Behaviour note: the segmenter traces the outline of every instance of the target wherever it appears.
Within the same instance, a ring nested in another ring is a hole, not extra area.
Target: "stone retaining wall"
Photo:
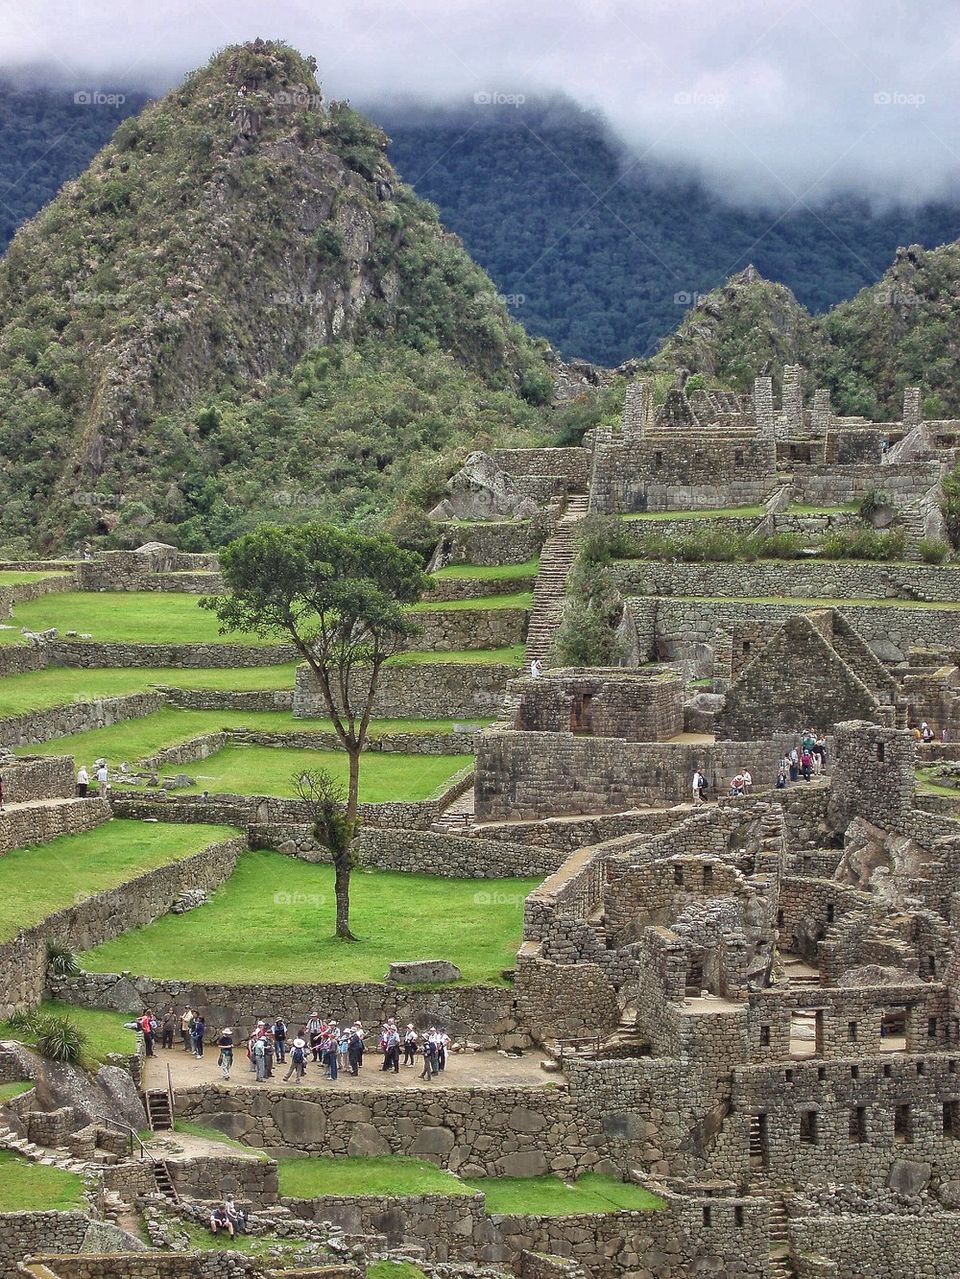
[[[176,1116],[212,1126],[272,1154],[371,1155],[399,1154],[426,1158],[463,1176],[527,1176],[595,1166],[603,1157],[603,1138],[585,1124],[564,1085],[503,1088],[448,1087],[438,1080],[428,1089],[405,1088],[383,1092],[351,1088],[348,1098],[332,1087],[306,1090],[283,1086],[224,1088],[217,1085],[177,1090]],[[455,1075],[455,1057],[446,1069]]]
[[[51,663],[47,649],[18,644],[1,644],[0,649],[0,677],[31,673],[44,669]]]
[[[425,593],[423,600],[428,603],[436,603],[497,596],[503,594],[532,590],[535,582],[535,573],[525,577],[504,579],[499,578],[485,579],[464,577],[460,578],[435,578],[433,589]]]
[[[109,807],[96,797],[48,806],[30,806],[23,808],[8,808],[0,814],[0,854],[48,842],[63,835],[71,835],[94,829],[110,817]]]
[[[639,560],[616,562],[609,572],[623,595],[758,597],[849,600],[858,599],[896,599],[947,602],[960,602],[960,567],[917,564],[811,560],[765,561],[726,563],[672,563]]]
[[[421,630],[411,641],[410,647],[419,651],[452,651],[482,649],[494,649],[521,644],[525,641],[529,610],[522,608],[482,608],[440,609],[420,611],[412,615]]]
[[[73,798],[76,794],[73,761],[71,756],[20,756],[3,764],[4,799],[8,805],[50,799]]]
[[[53,593],[63,593],[76,589],[76,581],[73,575],[65,574],[61,576],[53,576],[30,582],[16,583],[0,587],[0,619],[7,619],[17,604],[31,601]]]
[[[520,672],[516,665],[439,662],[420,665],[388,665],[381,669],[372,713],[376,718],[420,719],[469,719],[495,718],[501,710],[506,683]],[[293,715],[304,718],[328,718],[327,708],[310,668],[304,664],[298,668],[293,699]]]
[[[563,861],[565,854],[557,850],[501,840],[419,830],[381,829],[361,829],[354,844],[360,865],[393,871],[472,879],[545,876],[554,872]],[[318,847],[308,824],[251,826],[250,839],[254,847],[268,848],[311,861],[330,861],[326,850]]]
[[[462,1194],[388,1195],[366,1196],[342,1195],[324,1195],[309,1199],[284,1198],[280,1201],[295,1217],[310,1221],[331,1223],[351,1235],[383,1235],[391,1248],[409,1245],[422,1247],[431,1262],[483,1260],[486,1248],[496,1236],[496,1231],[485,1213],[483,1196],[466,1191]]]
[[[88,700],[79,700],[70,704],[0,720],[0,741],[9,747],[41,743],[54,738],[101,728],[154,713],[166,704],[166,698],[158,692]]]
[[[717,631],[729,632],[749,619],[771,625],[780,623],[796,613],[809,611],[811,606],[800,602],[768,604],[739,600],[676,599],[663,596],[630,598],[625,602],[636,627],[639,652],[667,660],[701,662],[705,656],[712,672],[712,647],[717,641]],[[843,604],[841,611],[860,636],[883,661],[904,661],[912,648],[956,648],[960,611],[931,606],[924,608],[904,608]]]
[[[215,889],[221,885],[233,871],[237,858],[247,845],[244,836],[211,845],[188,858],[149,871],[115,888],[96,893],[48,916],[42,923],[20,932],[15,938],[0,945],[0,988],[4,1015],[17,1006],[34,1006],[42,997],[46,982],[46,943],[52,938],[76,951],[88,949],[131,929],[149,923],[168,911],[173,901],[187,888]]]
[[[54,1279],[259,1279],[264,1273],[261,1260],[218,1248],[203,1252],[176,1253],[147,1250],[136,1252],[107,1254],[91,1252],[80,1255],[49,1255],[49,1246],[39,1246],[34,1254],[41,1263],[48,1261],[53,1271]],[[352,1270],[344,1272],[331,1270],[330,1275],[356,1272]],[[315,1275],[326,1274],[324,1270],[309,1272]]]
[[[224,1025],[251,1027],[261,1018],[271,1020],[281,1014],[292,1027],[303,1027],[314,1008],[338,1015],[341,1025],[360,1020],[367,1026],[379,1026],[391,1016],[404,1023],[412,1021],[420,1029],[442,1024],[454,1039],[467,1039],[486,1048],[530,1045],[531,1040],[518,1024],[512,988],[488,986],[451,986],[443,989],[411,990],[379,983],[336,983],[289,985],[248,985],[164,980],[145,975],[85,973],[73,978],[50,978],[50,992],[57,998],[79,1006],[133,1012],[146,1007],[187,1004],[203,1012],[211,1029]],[[398,957],[404,950],[403,937],[397,937]],[[307,955],[304,968],[311,966]]]
[[[237,743],[275,748],[289,748],[301,750],[340,751],[345,749],[334,731],[313,731],[306,728],[299,731],[279,732],[231,729],[200,735],[139,760],[142,767],[149,770],[161,769],[173,764],[184,764],[208,758],[226,746]],[[364,747],[365,752],[397,753],[431,755],[469,755],[473,753],[479,739],[479,731],[444,733],[388,733],[368,738]]]
[[[81,1248],[89,1223],[87,1216],[78,1211],[64,1212],[53,1211],[45,1212],[24,1212],[0,1213],[0,1271],[6,1277],[19,1275],[18,1263],[26,1257],[36,1254],[75,1253]]]
[[[675,828],[691,816],[689,808],[660,808],[652,810],[641,809],[619,813],[585,817],[578,819],[564,817],[504,822],[490,822],[474,828],[477,834],[486,838],[497,839],[504,837],[515,843],[531,844],[560,851],[567,855],[579,848],[630,834],[656,835]]]
[[[74,668],[168,668],[246,668],[291,663],[301,656],[292,644],[264,645],[244,645],[228,643],[144,644],[72,640],[57,640],[46,647],[45,651],[50,661]]]
[[[293,689],[235,691],[208,689],[186,689],[160,684],[159,691],[163,693],[171,704],[179,708],[195,710],[237,710],[250,712],[273,711],[293,711]]]
[[[473,523],[446,523],[439,542],[445,553],[445,563],[471,564],[481,566],[495,566],[523,563],[538,554],[550,528],[544,520],[529,521],[488,521]]]
[[[956,1279],[960,1274],[960,1213],[929,1210],[922,1215],[895,1213],[884,1215],[878,1213],[796,1216],[789,1218],[790,1239],[796,1254],[824,1259],[826,1267],[806,1271],[801,1263],[800,1275],[833,1276],[837,1279],[902,1279],[906,1275],[935,1275],[940,1279]]]

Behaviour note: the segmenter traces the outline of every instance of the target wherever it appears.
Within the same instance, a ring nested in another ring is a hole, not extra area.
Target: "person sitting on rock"
[[[245,1231],[247,1220],[247,1214],[236,1205],[232,1196],[227,1196],[224,1206],[228,1222],[233,1228],[231,1235]]]
[[[212,1210],[209,1221],[211,1232],[215,1237],[220,1230],[225,1230],[231,1238],[234,1238],[236,1232],[234,1223],[230,1220],[225,1205],[218,1205]]]

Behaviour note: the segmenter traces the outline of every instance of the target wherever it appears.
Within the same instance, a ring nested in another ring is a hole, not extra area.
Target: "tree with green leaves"
[[[327,770],[315,769],[302,771],[294,779],[295,793],[308,812],[315,841],[329,850],[335,873],[336,935],[344,940],[357,941],[349,926],[349,902],[350,876],[357,862],[352,840],[358,823],[347,818],[345,796],[342,788]]]
[[[287,636],[312,670],[339,740],[348,757],[349,777],[344,815],[352,834],[358,820],[360,763],[367,736],[382,668],[389,658],[404,649],[420,629],[403,606],[416,602],[430,583],[417,554],[403,550],[382,533],[371,536],[321,523],[308,523],[298,527],[263,525],[228,544],[219,555],[226,593],[200,602],[218,615],[221,633],[241,632],[265,638]]]

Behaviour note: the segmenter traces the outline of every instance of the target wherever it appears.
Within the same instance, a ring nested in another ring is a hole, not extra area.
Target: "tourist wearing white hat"
[[[295,1082],[299,1084],[302,1080],[306,1064],[305,1041],[298,1037],[293,1040],[290,1055],[290,1067],[283,1078],[284,1082],[288,1081],[293,1074]]]

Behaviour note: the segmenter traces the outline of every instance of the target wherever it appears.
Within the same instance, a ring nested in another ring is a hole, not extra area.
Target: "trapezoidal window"
[[[799,1122],[799,1140],[801,1144],[810,1145],[816,1145],[818,1140],[817,1112],[813,1110],[800,1111]]]

